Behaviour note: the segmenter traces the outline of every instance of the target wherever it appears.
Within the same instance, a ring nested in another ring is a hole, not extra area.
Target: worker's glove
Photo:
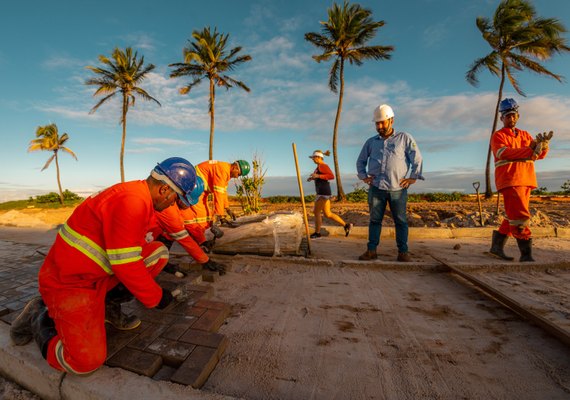
[[[222,229],[217,225],[216,224],[212,224],[210,228],[210,230],[216,239],[223,237],[224,233]]]
[[[535,141],[534,156],[537,157],[544,151],[548,149],[549,142],[553,136],[553,131],[548,132],[550,133],[545,133],[547,132],[537,134]]]
[[[228,207],[228,208],[225,209],[226,213],[230,216],[231,219],[235,221],[237,218],[236,214],[231,210],[232,209]]]
[[[210,271],[219,272],[220,275],[224,275],[226,272],[226,266],[222,264],[216,262],[210,259],[206,263],[202,264],[203,268],[210,270]]]
[[[213,240],[207,240],[200,244],[200,246],[205,253],[210,253],[215,243],[215,239],[211,239]]]
[[[166,290],[167,289],[162,288],[162,296],[160,301],[156,307],[158,309],[163,309],[167,307],[174,299],[174,298],[170,291]]]

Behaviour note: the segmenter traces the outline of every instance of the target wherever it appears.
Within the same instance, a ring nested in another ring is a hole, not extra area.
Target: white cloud
[[[51,69],[58,69],[65,68],[74,70],[85,67],[88,64],[84,61],[73,57],[66,54],[52,55],[41,63],[44,68]]]
[[[177,139],[165,138],[151,137],[153,138],[146,137],[148,138],[134,138],[131,142],[138,144],[162,144],[175,146],[192,145],[202,144],[203,143],[181,140]]]

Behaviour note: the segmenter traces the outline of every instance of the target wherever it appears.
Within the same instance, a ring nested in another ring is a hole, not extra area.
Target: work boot
[[[521,256],[519,260],[521,262],[533,262],[535,261],[532,256],[532,239],[524,240],[525,239],[520,239],[516,238],[519,249],[521,253]]]
[[[29,301],[19,315],[13,322],[10,328],[10,336],[13,343],[17,346],[21,346],[30,342],[33,338],[32,325],[32,321],[40,312],[45,305],[41,297],[38,296]]]
[[[210,228],[210,230],[216,239],[223,237],[224,233],[224,231],[218,226],[214,224],[212,224]]]
[[[507,256],[504,252],[504,247],[509,236],[502,234],[498,230],[494,230],[492,236],[492,245],[489,251],[490,253],[503,259],[511,261],[514,257]]]
[[[174,275],[178,277],[182,277],[186,276],[186,274],[180,270],[179,266],[176,265],[171,263],[167,263],[165,267],[161,270],[163,271],[170,274]]]
[[[366,252],[359,256],[359,260],[365,260],[365,261],[377,259],[378,258],[377,255],[376,250],[367,250]]]
[[[345,237],[347,237],[350,233],[354,225],[351,223],[347,223],[344,225]]]
[[[399,252],[397,257],[397,261],[400,262],[411,262],[411,258],[408,252]]]
[[[50,340],[57,335],[54,321],[49,317],[48,310],[44,305],[38,314],[36,314],[32,321],[31,325],[34,339],[38,345],[41,351],[41,353],[44,359],[47,359],[47,355],[48,345]]]
[[[134,297],[126,287],[121,282],[106,294],[105,303],[105,322],[109,323],[118,330],[129,330],[137,328],[141,324],[141,320],[136,315],[128,315],[122,312],[121,308],[121,304],[125,302],[131,301]]]
[[[311,240],[312,239],[321,238],[321,234],[317,232],[314,232],[314,233],[310,235]]]
[[[105,322],[111,324],[115,328],[119,330],[131,330],[137,328],[141,324],[141,320],[135,315],[128,315],[122,312],[121,307],[121,303],[115,302],[109,302],[105,304]]]

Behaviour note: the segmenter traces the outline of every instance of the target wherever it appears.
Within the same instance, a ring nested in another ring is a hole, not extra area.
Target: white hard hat
[[[386,120],[394,117],[394,113],[392,109],[389,105],[383,104],[374,109],[373,118],[373,122],[385,121]]]
[[[320,158],[324,158],[324,154],[319,150],[315,150],[311,156],[309,156],[309,158],[320,157]]]

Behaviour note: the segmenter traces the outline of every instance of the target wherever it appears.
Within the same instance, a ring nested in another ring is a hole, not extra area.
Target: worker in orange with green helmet
[[[224,232],[216,228],[215,223],[225,221],[228,215],[231,219],[237,218],[230,208],[227,193],[227,189],[230,179],[245,176],[250,172],[250,164],[244,160],[237,160],[232,163],[214,160],[208,160],[196,165],[196,173],[204,180],[204,192],[197,204],[181,211],[186,228],[197,242],[207,248],[211,247],[212,243],[206,240],[205,232],[207,228],[212,228],[215,237],[219,237]],[[213,209],[209,208],[208,197],[211,193],[213,196]]]

